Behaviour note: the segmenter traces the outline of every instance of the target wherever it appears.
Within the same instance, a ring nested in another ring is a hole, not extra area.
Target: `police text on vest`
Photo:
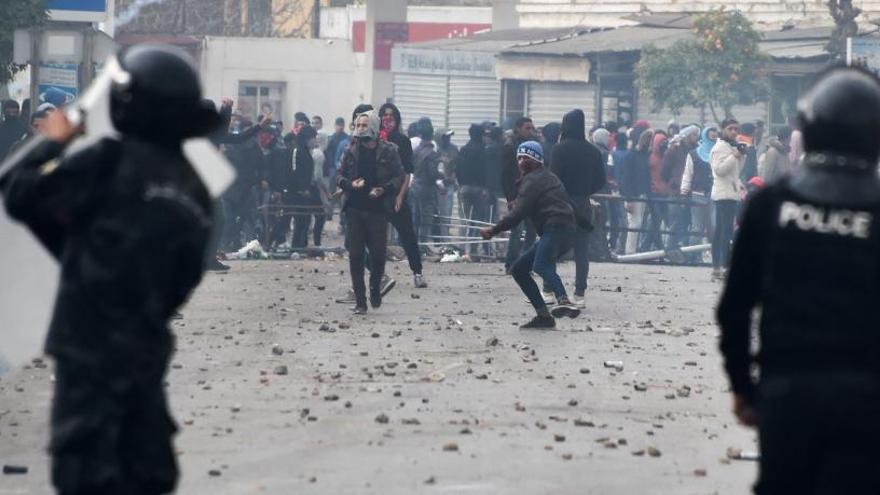
[[[784,227],[791,225],[802,231],[812,232],[864,239],[869,238],[873,217],[869,212],[854,211],[842,209],[829,209],[808,205],[803,205],[787,201],[782,204],[779,217],[779,226]]]

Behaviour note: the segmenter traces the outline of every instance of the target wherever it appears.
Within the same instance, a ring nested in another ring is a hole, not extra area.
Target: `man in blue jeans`
[[[571,248],[575,229],[574,211],[560,179],[545,167],[542,147],[537,141],[528,141],[519,145],[516,154],[518,166],[521,172],[516,199],[508,214],[494,226],[481,230],[481,236],[487,240],[504,231],[510,230],[527,218],[534,224],[540,239],[514,262],[511,268],[512,275],[535,309],[538,316],[519,328],[524,329],[555,328],[555,318],[567,316],[575,319],[581,311],[571,304],[563,284],[556,270],[556,260]],[[532,270],[541,276],[544,282],[553,291],[558,304],[550,312],[531,274]]]

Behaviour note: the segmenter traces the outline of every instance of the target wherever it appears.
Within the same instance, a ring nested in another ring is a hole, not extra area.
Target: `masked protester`
[[[407,195],[414,170],[412,145],[409,139],[400,132],[401,119],[400,112],[394,104],[386,103],[379,108],[379,115],[381,122],[380,136],[382,140],[396,145],[402,166],[406,175],[402,185],[397,193],[393,209],[389,212],[389,220],[399,235],[401,244],[406,254],[414,279],[414,288],[427,288],[427,283],[423,275],[423,269],[421,255],[413,222],[413,214],[407,199]]]
[[[418,134],[420,142],[414,153],[414,171],[412,191],[416,206],[415,211],[416,225],[419,241],[424,243],[431,242],[431,236],[439,233],[435,230],[436,218],[439,213],[438,192],[438,184],[442,185],[444,177],[439,170],[440,156],[434,145],[434,130],[430,119],[423,118],[418,121]]]
[[[350,272],[355,299],[354,313],[362,315],[367,312],[364,273],[367,249],[369,249],[371,266],[369,286],[371,307],[378,308],[382,304],[382,290],[381,283],[385,268],[388,219],[388,214],[394,207],[396,195],[403,182],[403,170],[398,153],[394,146],[379,139],[379,120],[374,112],[370,112],[357,117],[355,121],[355,143],[346,150],[342,160],[338,185],[344,192],[343,208],[348,222],[346,241],[349,253]]]
[[[138,45],[120,52],[119,63],[128,76],[116,79],[111,90],[111,117],[120,137],[104,139],[77,153],[60,158],[78,131],[60,111],[49,115],[44,136],[35,138],[11,157],[12,170],[0,179],[0,186],[9,216],[25,223],[61,265],[61,280],[45,350],[56,359],[56,380],[51,422],[52,483],[61,494],[156,494],[173,492],[178,474],[171,438],[176,429],[168,410],[163,381],[175,344],[167,321],[200,282],[211,229],[212,204],[208,191],[183,155],[180,143],[187,138],[207,135],[221,123],[216,110],[202,105],[198,72],[184,51],[169,47]]]
[[[292,162],[293,174],[289,194],[290,202],[297,210],[294,215],[294,226],[292,244],[294,248],[307,248],[309,229],[312,225],[312,217],[315,217],[314,227],[315,237],[318,245],[325,220],[323,205],[315,181],[316,176],[321,173],[321,167],[316,167],[315,158],[311,151],[318,132],[312,126],[304,126],[296,135],[292,152]]]
[[[502,232],[510,230],[527,218],[532,220],[540,237],[537,243],[524,252],[511,268],[512,275],[535,309],[538,316],[520,328],[525,329],[555,328],[555,318],[565,316],[576,318],[581,311],[569,301],[564,285],[556,271],[556,263],[559,257],[571,249],[575,230],[574,211],[568,195],[559,178],[544,166],[543,148],[535,141],[526,141],[517,148],[518,164],[522,177],[518,182],[517,198],[512,211],[495,225],[481,231],[482,237],[487,240]],[[536,272],[552,290],[557,302],[551,313],[537,285],[530,275]]]
[[[800,126],[804,136],[805,155],[799,171],[759,190],[748,202],[735,245],[730,271],[717,313],[721,331],[721,350],[733,394],[733,412],[744,425],[757,426],[761,453],[759,478],[755,486],[755,494],[802,493],[880,493],[879,453],[875,447],[880,434],[876,418],[880,410],[880,376],[877,357],[880,346],[880,311],[876,308],[880,293],[880,183],[877,172],[880,144],[875,134],[880,122],[880,83],[873,74],[854,68],[834,68],[822,75],[798,104]],[[760,354],[752,354],[752,314],[760,307]],[[761,372],[757,381],[752,368],[756,363]]]

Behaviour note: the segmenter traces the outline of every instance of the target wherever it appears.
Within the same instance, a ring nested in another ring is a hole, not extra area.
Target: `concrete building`
[[[625,19],[629,16],[647,14],[674,14],[704,12],[721,8],[740,10],[752,21],[763,25],[767,29],[780,27],[787,23],[801,28],[821,26],[833,23],[825,0],[739,0],[735,1],[715,0],[686,1],[678,0],[633,0],[621,1],[599,0],[519,0],[518,8],[520,27],[557,27],[581,25],[596,27],[612,27],[634,25],[634,21]],[[880,18],[880,0],[853,0],[854,5],[864,10],[859,22],[865,22]]]
[[[470,123],[485,120],[504,122],[526,114],[539,126],[560,120],[566,111],[578,107],[585,112],[588,125],[614,122],[628,125],[638,119],[644,119],[663,129],[671,119],[681,123],[713,123],[714,118],[707,109],[684,108],[675,116],[667,109],[658,108],[640,93],[634,70],[643,48],[649,45],[662,48],[693,36],[688,15],[639,17],[640,25],[609,29],[583,27],[503,30],[477,35],[470,38],[406,44],[393,49],[394,98],[400,105],[406,121],[426,116],[455,130],[458,143],[467,139],[466,130]],[[733,107],[733,114],[743,121],[763,120],[774,126],[784,125],[800,93],[828,60],[824,47],[831,30],[827,28],[766,31],[760,48],[772,59],[767,71],[771,88],[769,97],[755,105]]]
[[[353,107],[366,99],[364,66],[347,41],[328,43],[324,40],[221,37],[208,36],[201,43],[200,66],[207,96],[216,100],[224,96],[233,97],[237,102],[237,111],[247,117],[254,119],[259,115],[271,110],[273,117],[291,125],[294,111],[303,111],[309,115],[320,114],[329,127],[335,117],[342,116],[348,121]]]

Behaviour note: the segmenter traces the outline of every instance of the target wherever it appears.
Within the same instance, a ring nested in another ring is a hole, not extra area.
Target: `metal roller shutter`
[[[394,101],[402,115],[404,130],[409,123],[417,120],[422,117],[429,117],[435,127],[445,127],[447,122],[448,94],[448,76],[399,73],[394,73]]]
[[[459,76],[450,76],[449,81],[449,97],[448,128],[456,132],[452,139],[455,144],[462,145],[469,140],[468,131],[471,124],[476,122],[489,121],[497,122],[500,114],[501,82],[496,79]]]
[[[555,82],[530,82],[528,90],[528,105],[527,114],[538,128],[552,122],[561,122],[564,114],[576,108],[582,109],[585,114],[587,127],[594,125],[596,118],[596,86],[585,83]]]

